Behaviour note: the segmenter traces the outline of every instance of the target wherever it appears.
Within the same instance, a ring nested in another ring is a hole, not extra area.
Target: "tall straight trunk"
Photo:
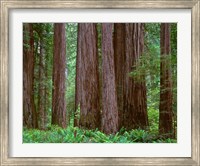
[[[39,83],[38,87],[39,85],[38,102],[38,112],[39,128],[41,129],[45,129],[45,110],[46,112],[45,107],[45,80],[46,82],[45,77],[45,62],[44,45],[43,36],[44,35],[40,34],[40,46],[39,63]]]
[[[144,24],[138,23],[129,23],[125,25],[126,31],[126,40],[125,53],[126,51],[125,60],[125,69],[124,90],[124,105],[123,103],[124,111],[124,126],[128,129],[140,128],[144,129],[148,126],[147,105],[146,86],[145,81],[140,81],[128,76],[129,73],[135,69],[135,67],[134,67],[138,62],[140,56],[142,55],[144,47]],[[139,76],[142,77],[146,77],[143,75]],[[145,80],[144,78],[140,80]]]
[[[38,128],[37,118],[37,114],[35,109],[34,100],[34,88],[33,90],[34,84],[34,46],[33,29],[33,25],[31,24],[24,24],[24,28],[23,45],[23,125],[29,128]]]
[[[123,126],[125,122],[123,121],[127,119],[124,119],[123,100],[124,81],[125,77],[124,70],[126,65],[125,62],[125,24],[123,23],[115,23],[114,26],[114,55],[115,71],[115,75],[117,95],[118,113],[119,128],[123,127]]]
[[[163,23],[161,24],[160,41],[161,58],[160,71],[160,96],[159,115],[159,132],[161,135],[163,134],[168,137],[172,137],[173,129],[172,115],[173,117],[172,110],[172,80],[170,63],[169,58],[171,52],[170,49],[170,24],[168,23]]]
[[[49,98],[49,90],[50,90],[52,89],[48,86],[49,84],[48,85],[47,80],[49,81],[48,75],[49,61],[50,63],[49,58],[47,55],[45,58],[46,59],[45,68],[45,73],[44,71],[45,77],[45,81],[46,79],[44,94],[45,94],[44,97],[45,101],[44,106],[45,104],[44,109],[45,109],[44,114],[44,119],[45,129],[48,122],[48,110],[50,105]]]
[[[100,115],[99,88],[99,79],[98,66],[97,33],[96,24],[92,23],[80,23],[78,26],[78,49],[76,69],[76,96],[75,107],[77,110],[80,105],[80,117],[79,124],[80,126],[85,128],[92,129],[100,128],[101,121]],[[75,119],[75,125],[77,125],[77,119]]]
[[[115,75],[114,58],[113,45],[112,32],[113,28],[113,24],[111,23],[103,23],[102,26],[102,70],[103,84],[102,101],[103,105],[102,114],[102,130],[107,134],[113,134],[117,132],[118,130],[118,117],[117,98],[116,92]]]
[[[82,41],[81,43],[82,37],[81,29],[81,25],[79,22],[78,27],[78,32],[77,47],[78,45],[77,49],[76,66],[76,78],[75,95],[75,103],[74,120],[74,127],[79,126],[79,122],[80,118],[78,114],[80,114],[80,113],[78,109],[80,109],[81,93],[81,63],[82,65],[81,60],[81,53]]]
[[[65,24],[63,23],[55,23],[54,26],[54,47],[53,66],[53,83],[52,102],[52,124],[57,125],[58,125],[63,128],[67,127],[66,126],[66,108],[65,89],[65,79],[66,59],[66,41]]]

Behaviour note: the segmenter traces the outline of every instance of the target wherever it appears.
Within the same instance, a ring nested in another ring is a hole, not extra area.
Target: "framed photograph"
[[[1,0],[1,20],[0,85],[1,150],[1,165],[153,165],[200,165],[199,152],[200,143],[199,139],[200,81],[200,56],[199,52],[200,42],[199,26],[200,20],[200,0],[173,1],[169,0],[153,1],[92,1],[88,0],[78,1],[19,1]]]

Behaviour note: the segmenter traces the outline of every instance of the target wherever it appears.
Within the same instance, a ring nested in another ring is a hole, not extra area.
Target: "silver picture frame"
[[[33,1],[15,0],[0,0],[0,7],[1,11],[0,18],[1,19],[0,32],[1,40],[0,51],[0,120],[1,118],[0,127],[1,131],[0,136],[0,146],[1,150],[0,157],[0,165],[72,165],[155,165],[179,165],[196,166],[200,165],[200,115],[200,52],[199,54],[200,46],[200,0],[156,0],[152,1],[146,0],[115,0],[107,1],[103,0],[99,1],[91,0],[70,1],[66,0],[37,0]],[[105,158],[107,157],[97,158],[93,157],[89,158],[85,157],[80,158],[64,157],[66,158],[56,157],[47,157],[41,158],[21,157],[17,158],[9,157],[9,117],[8,119],[9,111],[9,40],[9,10],[12,9],[48,9],[81,8],[85,9],[89,8],[94,9],[104,8],[115,9],[113,8],[122,9],[192,9],[192,31],[191,35],[192,39],[192,86],[192,103],[191,107],[192,113],[192,133],[191,137],[192,143],[192,157],[170,157],[166,158],[144,157],[139,158],[137,157],[118,158],[120,157]]]

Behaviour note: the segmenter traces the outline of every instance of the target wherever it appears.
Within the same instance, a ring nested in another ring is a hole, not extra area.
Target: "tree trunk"
[[[134,80],[134,78],[128,76],[129,73],[135,69],[135,67],[134,67],[138,62],[140,56],[142,55],[144,47],[144,25],[140,23],[130,23],[125,25],[126,27],[126,42],[125,53],[126,51],[125,60],[125,71],[124,88],[124,92],[123,90],[124,96],[124,126],[128,129],[142,128],[143,129],[147,127],[148,126],[147,105],[146,86],[145,81]],[[141,77],[146,77],[142,75],[141,75]],[[141,79],[144,80],[146,79]]]
[[[67,127],[66,126],[66,108],[65,89],[65,78],[66,58],[66,43],[65,28],[65,24],[63,23],[55,23],[54,26],[54,48],[53,67],[53,78],[52,107],[52,124],[54,125],[58,125],[63,128]]]
[[[171,70],[169,58],[170,54],[170,24],[166,23],[162,23],[161,25],[160,40],[161,57],[160,72],[160,100],[159,111],[160,109],[159,116],[159,132],[162,136],[163,134],[167,137],[172,137],[173,133],[172,115],[172,83]]]
[[[98,63],[97,40],[97,33],[96,24],[92,23],[80,23],[78,26],[78,49],[76,69],[76,98],[75,105],[76,111],[80,105],[80,120],[79,124],[80,126],[85,128],[92,129],[100,128],[101,121],[100,114],[99,91],[99,82]],[[77,125],[77,119],[75,119],[75,125]]]
[[[39,128],[44,130],[46,125],[45,124],[45,110],[46,112],[45,107],[45,59],[44,48],[43,35],[41,32],[40,37],[40,46],[39,63],[39,83],[38,87],[39,85],[38,102],[38,112]]]
[[[109,23],[103,23],[102,26],[102,68],[103,86],[102,101],[103,105],[102,116],[102,130],[107,134],[113,134],[117,132],[118,130],[118,117],[117,98],[116,91],[115,76],[114,57],[113,47],[112,32],[113,24]]]
[[[124,88],[123,83],[124,83],[125,75],[124,70],[126,65],[125,64],[125,24],[123,23],[118,23],[114,24],[114,55],[115,71],[115,75],[117,95],[118,113],[119,129],[123,126],[125,122],[123,121],[125,120],[124,118],[123,101],[124,103],[123,96],[123,92]]]
[[[34,92],[33,88],[34,82],[34,43],[33,32],[33,28],[32,24],[24,24],[24,28],[23,51],[23,125],[29,128],[38,128],[37,117],[37,116],[34,103]]]

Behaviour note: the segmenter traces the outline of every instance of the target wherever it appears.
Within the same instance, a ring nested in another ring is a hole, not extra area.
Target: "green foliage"
[[[30,129],[24,128],[23,137],[23,143],[143,143],[141,142],[146,143],[150,142],[152,143],[156,142],[161,143],[174,143],[177,141],[173,139],[161,139],[155,135],[152,134],[147,131],[143,130],[136,130],[126,131],[122,133],[122,131],[115,134],[116,135],[109,134],[111,135],[106,135],[97,129],[95,130],[86,130],[75,127],[69,127],[65,129],[63,129],[57,126],[51,126],[48,131],[47,129],[46,131],[42,130]]]
[[[148,107],[148,112],[149,126],[149,130],[152,134],[156,134],[156,135],[158,134],[159,122],[159,110],[155,109],[154,109],[153,105],[152,107]]]
[[[79,104],[77,109],[75,113],[75,119],[79,120],[80,118],[80,104]]]
[[[76,65],[77,47],[77,38],[78,24],[76,23],[67,23],[66,26],[66,43],[67,41],[66,48],[67,48],[66,51],[67,62],[66,67],[66,93],[67,111],[67,122],[69,126],[73,122],[75,106],[75,83],[76,69]]]

